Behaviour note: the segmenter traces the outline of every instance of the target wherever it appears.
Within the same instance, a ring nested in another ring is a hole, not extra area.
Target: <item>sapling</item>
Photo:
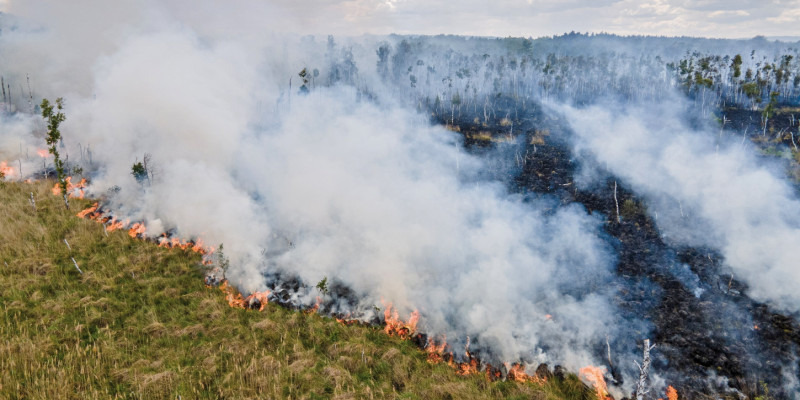
[[[54,105],[46,98],[41,102],[42,116],[47,123],[47,133],[46,142],[49,147],[49,153],[54,155],[54,166],[56,170],[58,183],[61,189],[61,193],[64,199],[66,208],[69,209],[66,178],[64,163],[61,159],[58,150],[57,145],[62,138],[61,134],[59,130],[59,125],[66,119],[65,115],[60,111],[63,109],[63,98],[58,98],[55,103],[55,109],[58,109],[54,113]]]

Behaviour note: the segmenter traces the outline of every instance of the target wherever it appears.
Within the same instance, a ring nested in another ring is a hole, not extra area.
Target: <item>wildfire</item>
[[[463,376],[481,374],[482,366],[480,361],[469,352],[469,337],[467,337],[467,343],[465,347],[465,354],[467,361],[463,362],[456,362],[452,352],[447,350],[450,348],[446,341],[446,336],[443,335],[439,341],[429,337],[424,349],[427,354],[427,361],[432,364],[443,362],[455,369],[456,374]],[[485,373],[487,380],[494,381],[502,378],[502,371],[489,364],[485,364]],[[526,375],[517,373],[516,378],[511,371],[507,376],[509,380],[514,380],[522,382],[531,382],[542,383],[545,381],[532,377],[528,377],[528,379],[521,379]]]
[[[347,326],[357,324],[359,321],[355,319],[351,319],[351,314],[349,313],[341,317],[340,319],[339,317],[334,317],[337,322],[343,325]]]
[[[525,372],[525,368],[523,364],[519,363],[515,363],[510,367],[506,379],[524,383],[529,382],[543,384],[547,381],[546,378],[533,375],[529,375]]]
[[[36,152],[40,157],[45,158],[49,157],[49,151],[45,149],[37,149]]]
[[[185,250],[191,250],[203,256],[202,264],[209,265],[213,263],[211,256],[215,251],[214,247],[206,246],[202,239],[184,241],[175,237],[170,237],[167,233],[163,233],[155,239],[151,239],[146,236],[147,229],[144,223],[138,222],[131,224],[129,219],[124,220],[120,220],[101,211],[98,203],[94,203],[89,207],[83,210],[77,214],[78,217],[93,220],[104,224],[107,232],[126,229],[129,237],[155,241],[160,247],[171,248],[179,248]]]
[[[445,352],[446,347],[447,349],[446,336],[443,336],[438,346],[433,338],[428,338],[427,344],[425,350],[428,354],[427,359],[429,363],[434,364],[438,363],[444,360]],[[452,353],[448,354],[452,359]]]
[[[605,367],[587,366],[579,370],[580,376],[591,383],[595,389],[598,399],[611,399],[608,395],[606,383],[604,377],[605,372]]]
[[[76,215],[81,218],[88,218],[93,220],[96,219],[89,215],[93,215],[97,210],[99,206],[99,205],[96,201],[93,205],[83,210],[77,214]]]
[[[255,292],[245,298],[235,289],[229,285],[227,281],[224,281],[219,287],[226,295],[226,299],[231,307],[245,309],[257,309],[262,312],[268,302],[269,291]]]
[[[133,238],[141,237],[145,237],[144,236],[146,232],[146,227],[141,223],[134,223],[128,231],[128,235]]]
[[[129,220],[122,221],[116,220],[113,216],[106,227],[107,232],[111,232],[125,228],[128,224]]]
[[[0,161],[0,173],[6,177],[10,176],[14,174],[14,169],[13,167],[9,167],[5,161]]]
[[[674,387],[670,386],[668,386],[666,390],[666,396],[668,400],[678,400],[678,395],[677,391]],[[663,399],[658,399],[661,400]]]
[[[96,201],[89,207],[79,212],[76,216],[103,223],[109,232],[126,228],[129,237],[155,241],[161,247],[189,250],[202,254],[204,264],[211,264],[210,255],[214,253],[214,247],[207,247],[201,239],[194,241],[183,241],[165,232],[153,239],[144,236],[147,231],[144,223],[138,222],[131,224],[129,220],[120,220],[102,211],[99,205]],[[481,362],[469,352],[469,336],[464,350],[466,358],[466,362],[456,362],[443,335],[439,341],[429,338],[425,350],[428,355],[427,360],[432,364],[444,362],[455,369],[456,374],[463,376],[482,373]],[[397,336],[403,339],[410,339],[416,332],[420,315],[417,310],[413,311],[406,322],[401,320],[397,309],[390,303],[384,303],[385,333],[390,336]],[[223,279],[218,287],[223,292],[229,305],[235,308],[265,310],[271,291],[255,292],[245,297],[236,289]],[[605,368],[589,366],[580,369],[580,376],[593,384],[599,399],[610,400],[604,378]],[[507,367],[506,378],[512,382],[544,384],[547,378],[525,374],[525,367],[519,362]],[[486,363],[484,371],[488,380],[493,381],[502,378],[502,371]],[[349,325],[359,322],[348,315],[341,318],[335,318],[340,324]],[[667,400],[677,400],[677,392],[670,386],[667,390]],[[307,311],[311,313],[318,312],[322,299],[318,297],[316,303]],[[71,189],[83,189],[86,184],[85,180],[73,186],[68,178]],[[57,184],[53,189],[53,194],[60,194],[60,189]],[[546,319],[553,318],[547,314]]]
[[[320,307],[321,301],[322,301],[321,297],[317,296],[316,299],[315,303],[312,307],[305,311],[308,314],[313,314],[318,312]]]
[[[412,312],[407,322],[402,321],[400,318],[397,310],[392,311],[393,306],[390,302],[386,307],[384,314],[386,326],[385,325],[384,332],[391,336],[397,336],[404,339],[408,339],[416,332],[416,328],[419,318],[419,312],[416,310]]]
[[[84,189],[88,183],[84,177],[81,181],[74,185],[71,180],[72,177],[66,177],[65,179],[67,187],[67,193],[70,198],[74,198],[83,199],[84,197]],[[61,192],[61,188],[59,183],[56,183],[52,189],[53,195],[59,195]]]

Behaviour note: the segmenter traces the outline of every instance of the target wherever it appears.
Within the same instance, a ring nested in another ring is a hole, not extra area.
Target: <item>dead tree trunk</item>
[[[617,220],[618,224],[621,223],[621,219],[620,215],[618,199],[617,194],[617,183],[615,180],[614,185],[614,197],[616,208],[616,212]]]
[[[649,371],[650,361],[651,363],[650,354],[650,350],[656,346],[654,345],[650,345],[650,339],[644,339],[643,363],[640,366],[637,361],[636,364],[640,371],[640,375],[637,383],[636,392],[636,400],[643,400],[645,394],[650,390],[646,388],[648,375]]]

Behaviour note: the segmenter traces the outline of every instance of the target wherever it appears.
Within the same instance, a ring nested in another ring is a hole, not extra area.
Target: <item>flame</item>
[[[50,156],[49,151],[45,149],[37,149],[36,151],[37,155],[38,155],[43,158],[46,158]]]
[[[226,299],[231,307],[245,309],[255,309],[257,306],[259,311],[263,311],[268,302],[268,297],[271,291],[255,292],[245,298],[234,288],[228,284],[226,279],[219,287],[222,291],[226,293]]]
[[[121,221],[116,220],[116,218],[112,218],[110,222],[111,222],[107,227],[106,225],[106,230],[109,232],[114,232],[112,231],[123,229],[129,224],[129,220]]]
[[[397,336],[404,339],[408,339],[416,332],[416,328],[419,318],[419,312],[416,310],[412,312],[407,322],[402,321],[400,318],[397,310],[392,311],[393,306],[390,302],[386,307],[384,314],[386,326],[385,325],[384,332],[391,336]]]
[[[427,344],[425,350],[428,354],[427,359],[429,363],[434,364],[438,363],[444,360],[445,352],[446,347],[447,349],[446,336],[443,335],[439,342],[441,343],[437,345],[435,340],[432,338],[428,338]],[[452,353],[450,353],[451,358],[452,358]]]
[[[457,367],[456,372],[457,375],[466,376],[474,374],[480,374],[480,364],[478,360],[470,357],[469,361],[462,363],[457,363]]]
[[[205,265],[210,265],[214,263],[211,257],[215,250],[213,246],[206,246],[202,239],[184,241],[175,237],[170,237],[167,233],[163,233],[155,239],[148,238],[146,235],[147,230],[146,225],[142,222],[136,222],[131,224],[129,219],[119,221],[116,217],[107,215],[99,209],[99,204],[96,202],[89,207],[76,214],[78,217],[93,220],[101,223],[105,225],[108,232],[125,229],[130,237],[143,239],[156,242],[160,247],[171,248],[179,248],[185,250],[190,250],[202,255],[202,263]]]
[[[348,313],[345,315],[341,317],[343,318],[335,317],[336,321],[343,325],[347,326],[352,325],[358,323],[358,320],[354,319],[351,319],[351,315],[352,314]]]
[[[77,214],[76,215],[81,218],[85,218],[94,219],[97,217],[93,215],[97,210],[99,206],[99,205],[96,201],[93,205],[83,210]],[[92,214],[91,216],[89,215]]]
[[[598,398],[602,400],[609,399],[606,382],[605,383],[604,375],[606,371],[605,367],[587,366],[579,370],[580,376],[591,383],[594,387]]]
[[[7,162],[4,161],[0,161],[0,171],[3,175],[7,177],[13,175],[14,173],[14,168],[9,166],[7,166]]]
[[[316,299],[315,303],[312,307],[305,311],[308,314],[313,314],[318,312],[320,307],[321,301],[321,297],[317,296]]]
[[[146,227],[141,223],[134,223],[130,229],[128,231],[129,236],[133,238],[136,238],[140,236],[143,238],[146,232]]]
[[[670,386],[668,386],[666,391],[666,395],[668,399],[669,400],[678,400],[678,395],[677,391],[674,387]]]
[[[470,340],[468,336],[465,348],[465,355],[468,361],[462,362],[456,362],[452,352],[448,351],[449,347],[446,340],[446,336],[442,335],[440,339],[429,338],[424,349],[427,354],[427,361],[432,364],[443,362],[455,369],[455,374],[463,376],[481,374],[481,362],[469,352],[469,346]],[[490,364],[485,364],[485,374],[488,381],[495,381],[502,378],[502,372]],[[528,379],[522,379],[524,374],[517,374],[516,378],[511,373],[507,376],[511,380],[515,380],[522,382],[529,382],[542,383],[545,381],[532,377],[528,377]]]
[[[74,185],[71,181],[72,177],[66,177],[65,180],[67,187],[66,191],[69,197],[69,198],[73,198],[84,199],[84,189],[88,183],[84,177],[81,181]],[[61,188],[59,183],[56,183],[51,190],[53,195],[61,195]]]

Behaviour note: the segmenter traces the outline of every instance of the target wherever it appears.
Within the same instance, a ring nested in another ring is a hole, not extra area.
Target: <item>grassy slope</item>
[[[59,198],[48,193],[51,183],[17,184],[0,182],[0,302],[0,398],[149,398],[355,398],[485,398],[590,399],[594,398],[574,376],[562,382],[555,379],[543,386],[510,382],[488,382],[484,377],[459,377],[446,365],[430,365],[422,352],[409,342],[391,338],[375,327],[343,326],[332,319],[291,311],[270,304],[263,313],[229,308],[221,291],[204,288],[198,255],[160,248],[117,231],[105,236],[102,225],[73,216],[89,202],[73,200],[73,211],[67,212]],[[35,193],[37,212],[28,204],[29,192]],[[81,276],[72,265],[73,256],[84,272]],[[62,241],[68,239],[72,252]]]

